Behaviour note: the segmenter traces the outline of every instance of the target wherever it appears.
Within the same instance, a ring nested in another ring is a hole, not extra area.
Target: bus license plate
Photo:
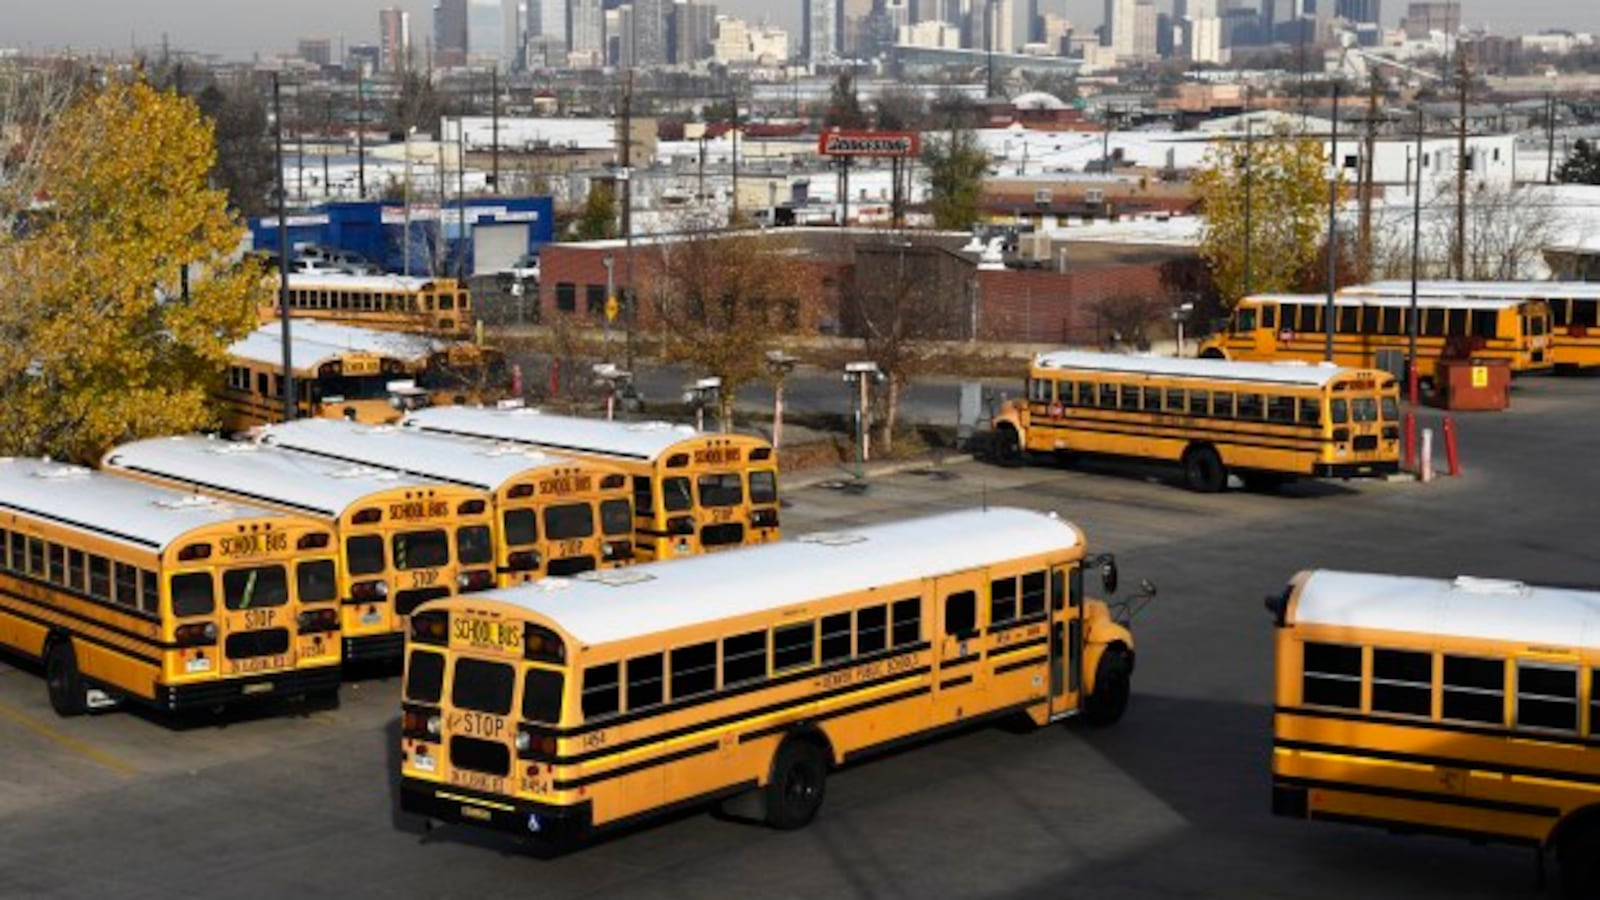
[[[523,646],[523,635],[520,623],[510,623],[467,616],[455,616],[452,620],[452,627],[450,643],[453,649],[485,650],[500,653],[520,654]]]

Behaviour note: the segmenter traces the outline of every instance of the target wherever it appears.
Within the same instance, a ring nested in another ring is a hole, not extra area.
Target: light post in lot
[[[766,361],[768,370],[775,378],[773,423],[772,428],[772,445],[775,450],[781,446],[782,424],[785,382],[788,375],[794,368],[798,361],[796,357],[790,355],[781,350],[773,350],[766,353]]]
[[[875,362],[862,361],[845,364],[843,380],[853,387],[852,393],[856,431],[855,475],[858,481],[864,481],[864,465],[869,456],[867,421],[871,386],[884,381],[884,376]]]
[[[712,376],[699,379],[687,388],[683,396],[684,402],[693,406],[695,411],[697,431],[704,431],[704,411],[707,406],[717,403],[720,395],[721,381],[719,377]]]
[[[619,393],[625,391],[632,381],[633,376],[631,372],[620,370],[612,362],[595,363],[592,368],[596,383],[604,387],[606,391],[606,418],[609,422],[614,418],[616,398]]]

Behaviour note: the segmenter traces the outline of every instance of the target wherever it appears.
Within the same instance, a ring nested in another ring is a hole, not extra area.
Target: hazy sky
[[[0,46],[33,47],[127,48],[134,45],[159,46],[164,33],[175,47],[223,54],[229,58],[246,59],[256,52],[269,53],[294,49],[297,37],[314,34],[343,39],[348,43],[377,41],[377,9],[394,4],[411,11],[415,40],[431,31],[431,0],[44,0],[0,0]],[[1469,25],[1486,24],[1500,33],[1516,33],[1554,27],[1600,32],[1600,4],[1589,0],[1462,0],[1463,18]],[[720,10],[754,19],[764,16],[789,30],[797,43],[800,0],[719,0]],[[1097,27],[1103,14],[1103,0],[1040,0],[1061,9],[1082,29]],[[1386,24],[1393,25],[1404,11],[1404,0],[1383,0]],[[1171,10],[1170,0],[1157,0],[1159,9]]]

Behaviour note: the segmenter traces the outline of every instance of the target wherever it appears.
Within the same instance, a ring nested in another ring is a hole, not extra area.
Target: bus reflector
[[[415,614],[411,618],[411,637],[414,642],[427,644],[442,645],[446,643],[448,631],[448,614],[441,612],[426,612]]]
[[[327,547],[329,543],[329,535],[324,532],[317,532],[303,535],[297,540],[297,549],[302,550],[319,549]]]
[[[457,514],[462,516],[469,515],[475,515],[483,513],[486,505],[484,500],[467,500],[458,505]]]
[[[183,647],[215,643],[218,633],[216,625],[210,622],[181,625],[174,630],[174,642]]]
[[[353,524],[370,524],[379,522],[381,519],[381,511],[376,508],[364,508],[354,513],[351,520]]]
[[[552,631],[539,625],[527,624],[524,628],[524,655],[526,659],[561,664],[565,663],[565,651],[564,642]]]
[[[197,543],[187,545],[180,549],[177,557],[179,561],[203,560],[211,557],[212,547],[208,544]]]
[[[618,474],[604,476],[601,481],[601,487],[604,489],[611,489],[620,488],[625,485],[625,476]]]

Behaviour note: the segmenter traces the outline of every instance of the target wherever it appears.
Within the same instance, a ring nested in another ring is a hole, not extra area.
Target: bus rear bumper
[[[341,671],[338,665],[326,665],[321,667],[192,684],[159,686],[155,700],[157,706],[170,711],[207,709],[272,698],[297,697],[336,693],[341,680]]]
[[[1276,816],[1300,819],[1308,818],[1309,812],[1307,787],[1275,782],[1272,788],[1272,813]]]
[[[1399,461],[1375,462],[1366,463],[1341,463],[1317,464],[1313,470],[1313,475],[1317,477],[1343,479],[1381,477],[1396,474],[1400,471]]]
[[[569,806],[555,806],[527,802],[409,778],[401,778],[400,807],[403,812],[450,824],[465,824],[486,828],[514,836],[561,844],[581,838],[591,831],[592,815],[591,804],[588,800]]]
[[[404,635],[398,631],[383,634],[344,638],[344,658],[345,662],[391,662],[401,659],[404,646]]]

